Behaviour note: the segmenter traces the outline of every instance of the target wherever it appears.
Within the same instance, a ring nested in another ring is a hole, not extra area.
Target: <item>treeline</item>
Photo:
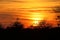
[[[0,32],[34,32],[32,33],[37,32],[56,32],[54,31],[59,32],[60,29],[59,24],[57,27],[53,28],[52,29],[52,25],[47,23],[46,25],[46,21],[40,22],[38,26],[34,27],[35,26],[31,25],[30,28],[26,28],[26,29],[22,27],[24,27],[23,24],[19,23],[21,22],[15,21],[17,22],[13,22],[15,23],[11,25],[13,26],[10,26],[5,29],[2,28],[2,24],[0,24]]]

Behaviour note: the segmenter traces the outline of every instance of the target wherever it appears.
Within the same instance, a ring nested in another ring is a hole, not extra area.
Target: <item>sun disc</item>
[[[32,15],[30,19],[33,20],[32,24],[33,22],[33,26],[37,26],[42,19],[43,21],[43,15],[40,13],[32,13]]]

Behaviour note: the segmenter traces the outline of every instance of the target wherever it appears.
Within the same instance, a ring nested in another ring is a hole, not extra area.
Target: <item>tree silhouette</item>
[[[19,18],[16,19],[16,20],[10,28],[7,28],[7,31],[11,31],[16,32],[21,31],[23,28],[23,23],[22,25],[19,21]]]
[[[57,7],[54,7],[53,11],[56,13],[60,13],[60,6],[55,6]]]
[[[58,19],[57,24],[59,28],[60,26],[60,14],[58,17],[57,15],[57,21]]]
[[[53,10],[56,14],[56,18],[58,27],[60,27],[60,6],[56,6]]]
[[[60,19],[60,15],[56,17],[58,18],[56,19]]]
[[[40,22],[38,26],[41,28],[45,28],[46,24],[46,20],[44,20]]]
[[[2,28],[2,24],[0,22],[0,30]]]
[[[60,20],[58,21],[57,22],[58,27],[60,27]]]
[[[60,6],[56,6],[53,10],[56,14],[57,18],[55,19],[60,20]]]
[[[51,28],[52,26],[53,25],[49,23],[48,24],[46,20],[42,20],[39,24],[38,27],[41,28]]]
[[[23,26],[24,25],[19,22],[19,18],[17,18],[13,25],[13,27],[17,27],[22,28]]]
[[[0,23],[0,32],[4,31],[3,25]]]

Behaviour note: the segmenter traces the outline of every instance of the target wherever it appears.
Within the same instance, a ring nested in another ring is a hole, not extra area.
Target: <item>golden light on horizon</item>
[[[36,20],[36,21],[31,22],[33,23],[32,26],[38,26],[39,22],[39,21]]]
[[[5,25],[9,25],[10,23],[15,22],[15,21],[17,17],[20,18],[21,20],[19,20],[24,25],[24,27],[27,27],[28,28],[32,24],[33,26],[37,26],[39,24],[39,22],[41,22],[41,20],[47,20],[49,23],[51,23],[51,24],[56,24],[55,19],[56,18],[56,13],[53,12],[53,7],[58,6],[60,5],[60,1],[57,1],[57,0],[54,1],[53,0],[2,0],[0,1],[0,22],[4,24],[4,27]],[[55,1],[57,1],[56,3]],[[1,14],[2,14],[2,15]],[[9,19],[8,19],[9,18]]]
[[[38,22],[42,22],[40,21],[44,19],[44,15],[41,14],[43,13],[33,12],[32,12],[31,16],[32,17],[28,18],[32,20],[32,25],[34,26],[36,26],[40,23]]]

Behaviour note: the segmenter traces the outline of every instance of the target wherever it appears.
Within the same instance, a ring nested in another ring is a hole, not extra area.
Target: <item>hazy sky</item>
[[[60,1],[60,0],[0,0],[1,1],[46,1],[50,2],[51,1],[55,2],[56,1]]]
[[[53,16],[55,16],[55,14],[51,14],[51,12],[53,12],[53,11],[47,11],[47,12],[44,11],[44,10],[52,10],[52,8],[51,7],[59,6],[60,5],[60,0],[0,0],[0,23],[1,21],[3,22],[8,22],[11,21],[12,19],[16,18],[16,17],[23,18],[23,19],[26,18],[27,19],[28,16],[30,18],[32,14],[36,15],[37,12],[37,16],[39,13],[42,13],[41,15],[47,15],[47,13],[50,13],[50,14],[48,14],[48,15],[52,16],[54,18]],[[37,10],[42,10],[41,12]],[[50,7],[50,8],[47,8],[47,7]],[[17,16],[17,15],[19,15]],[[3,21],[2,20],[3,19]],[[46,13],[46,14],[45,13]],[[48,17],[48,16],[47,17]],[[50,18],[50,17],[49,17]],[[7,21],[6,21],[7,20]]]

